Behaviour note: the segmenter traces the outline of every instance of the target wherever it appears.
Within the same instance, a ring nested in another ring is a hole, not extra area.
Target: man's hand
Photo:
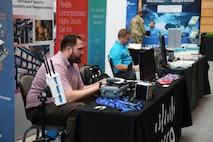
[[[131,67],[134,69],[135,70],[139,70],[139,65],[135,65]]]

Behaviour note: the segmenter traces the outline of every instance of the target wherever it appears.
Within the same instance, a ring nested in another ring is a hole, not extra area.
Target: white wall
[[[108,63],[107,55],[108,55],[111,48],[117,38],[118,31],[123,28],[126,28],[126,14],[127,0],[107,0],[106,15],[106,29],[105,50],[105,72],[112,77],[113,76],[112,73],[109,62]]]

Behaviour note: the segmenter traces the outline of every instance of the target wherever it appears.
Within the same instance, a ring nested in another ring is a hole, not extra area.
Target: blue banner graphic
[[[150,21],[153,20],[155,21],[155,25],[159,30],[161,34],[168,35],[168,29],[171,28],[180,28],[181,30],[181,34],[182,38],[188,38],[188,43],[199,43],[200,22],[201,1],[199,0],[191,0],[189,1],[185,0],[181,2],[177,0],[178,1],[172,0],[164,0],[166,1],[158,0],[160,1],[154,0],[144,0],[142,10],[143,8],[143,17],[145,25],[146,30],[150,29],[149,28]]]
[[[130,30],[130,23],[132,18],[137,15],[138,7],[138,0],[127,0],[127,4],[126,17],[126,29]],[[133,42],[132,41],[130,37],[129,43]]]
[[[14,73],[14,56],[13,35],[13,29],[12,8],[12,0],[0,0],[0,142],[11,142],[15,141],[14,130],[15,132],[14,125],[15,122],[14,117],[14,109],[15,111],[14,104]]]
[[[126,29],[130,30],[130,23],[132,18],[137,15],[138,7],[138,0],[127,0],[127,5],[126,20]]]

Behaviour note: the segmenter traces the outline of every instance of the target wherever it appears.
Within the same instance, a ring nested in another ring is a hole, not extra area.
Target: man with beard
[[[81,57],[84,52],[83,50],[84,44],[81,37],[77,35],[71,34],[67,34],[69,35],[65,35],[61,42],[60,49],[57,54],[50,58],[52,60],[55,71],[60,75],[61,80],[65,95],[67,100],[66,104],[60,106],[56,106],[51,98],[47,98],[45,107],[46,107],[45,111],[46,125],[66,125],[65,142],[70,141],[71,137],[71,128],[76,117],[77,109],[83,106],[90,101],[96,98],[95,93],[99,91],[99,82],[89,85],[85,86],[82,81],[77,63],[81,63]],[[39,68],[36,74],[27,97],[26,102],[27,116],[30,121],[34,124],[42,124],[42,120],[41,103],[38,98],[43,90],[45,89],[46,85],[46,79],[45,75],[46,71],[44,64]],[[50,61],[48,58],[48,60],[50,66]]]

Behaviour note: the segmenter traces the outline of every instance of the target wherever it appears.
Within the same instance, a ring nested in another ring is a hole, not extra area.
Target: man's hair
[[[126,37],[125,36],[131,33],[126,29],[122,29],[120,30],[119,30],[118,34],[118,38],[122,37]]]
[[[153,22],[155,25],[155,21],[153,20],[151,20],[150,23]]]
[[[74,47],[77,43],[77,39],[83,40],[82,39],[82,37],[78,35],[72,34],[68,34],[64,36],[61,42],[60,49],[60,51],[64,51],[68,45],[69,46]]]
[[[139,14],[144,12],[142,10],[138,10],[136,14],[138,15]]]

